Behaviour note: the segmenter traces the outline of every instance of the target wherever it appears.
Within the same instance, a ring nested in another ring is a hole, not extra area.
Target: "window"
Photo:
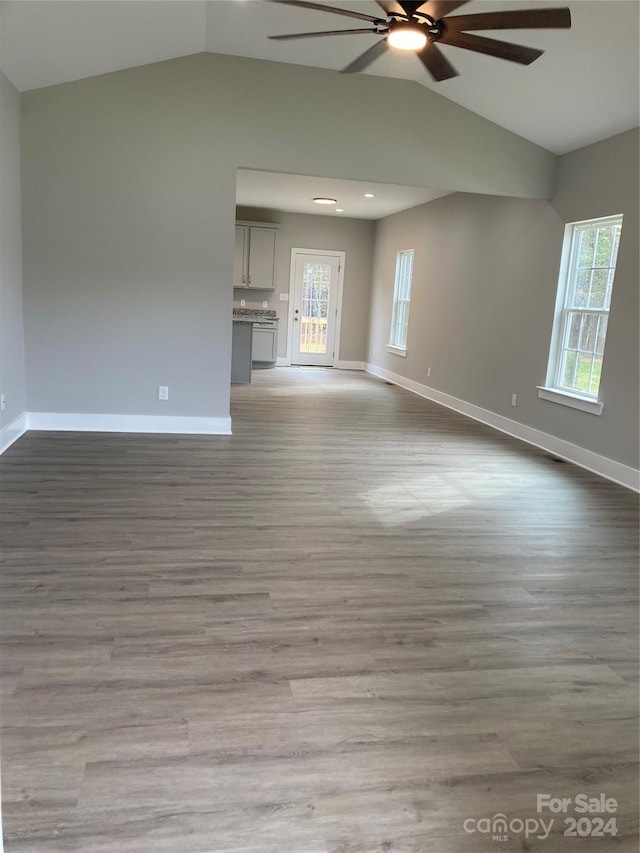
[[[405,250],[397,253],[392,316],[390,336],[388,350],[397,354],[406,356],[407,338],[414,250]]]
[[[548,368],[546,386],[538,388],[540,397],[599,414],[603,408],[598,398],[609,312],[622,224],[622,215],[567,225]]]

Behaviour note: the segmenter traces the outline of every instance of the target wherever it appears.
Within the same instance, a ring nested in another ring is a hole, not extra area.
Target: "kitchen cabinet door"
[[[277,356],[277,330],[254,326],[253,330],[252,345],[252,362],[275,363]]]
[[[247,281],[247,267],[249,240],[249,231],[248,226],[236,225],[235,230],[234,260],[233,281],[233,286],[237,288],[245,288],[248,286]]]
[[[271,290],[275,289],[275,274],[276,240],[277,230],[268,228],[251,227],[249,241],[248,286],[256,289]]]

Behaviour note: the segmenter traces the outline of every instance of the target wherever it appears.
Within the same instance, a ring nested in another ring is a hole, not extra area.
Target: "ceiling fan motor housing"
[[[408,31],[419,31],[429,40],[438,40],[444,32],[444,22],[430,19],[426,20],[421,20],[417,18],[408,21],[391,18],[384,31],[390,34],[395,32]]]

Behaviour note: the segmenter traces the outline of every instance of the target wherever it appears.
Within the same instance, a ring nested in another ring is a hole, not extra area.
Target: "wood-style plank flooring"
[[[0,458],[2,532],[1,582],[2,790],[6,853],[431,853],[637,851],[638,503],[636,495],[442,408],[363,374],[313,369],[280,369],[255,373],[254,385],[233,387],[233,437],[28,433]],[[502,812],[511,821],[555,817],[536,813],[536,794],[568,798],[604,793],[617,801],[617,836],[565,838],[564,814],[556,815],[548,838],[526,837],[517,822],[504,841],[463,829]]]

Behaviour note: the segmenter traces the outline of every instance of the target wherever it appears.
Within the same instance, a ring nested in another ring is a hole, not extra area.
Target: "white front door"
[[[292,365],[312,365],[333,366],[335,358],[335,341],[337,324],[339,283],[341,268],[341,257],[337,254],[316,254],[311,251],[293,250],[292,267],[293,278],[292,341]]]

